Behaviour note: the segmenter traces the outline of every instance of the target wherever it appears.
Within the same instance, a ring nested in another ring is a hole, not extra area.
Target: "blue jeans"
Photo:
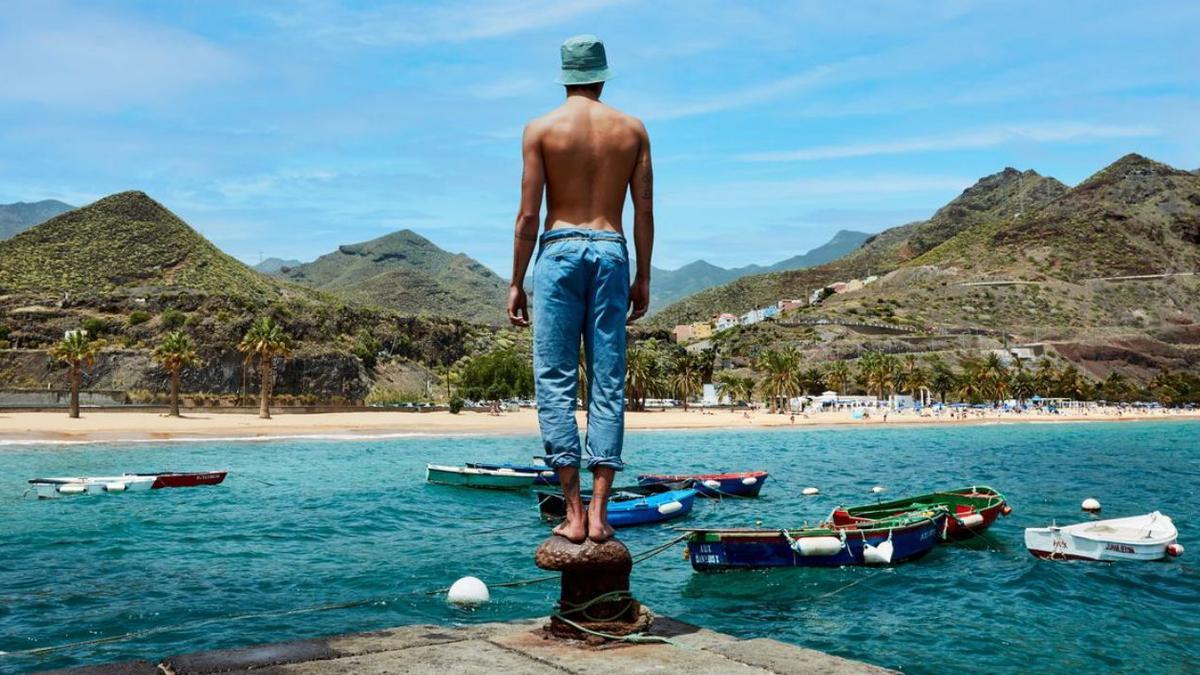
[[[605,466],[621,471],[625,405],[626,323],[630,290],[628,254],[623,236],[614,232],[569,228],[544,232],[534,269],[533,298],[534,375],[540,427],[547,464],[555,468],[580,466],[581,448],[576,417],[581,339],[584,345],[588,393],[587,433],[588,467]]]

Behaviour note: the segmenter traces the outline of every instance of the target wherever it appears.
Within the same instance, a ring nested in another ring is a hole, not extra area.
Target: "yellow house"
[[[704,339],[711,338],[713,334],[713,328],[711,324],[707,322],[698,322],[691,324],[692,337],[699,340]]]

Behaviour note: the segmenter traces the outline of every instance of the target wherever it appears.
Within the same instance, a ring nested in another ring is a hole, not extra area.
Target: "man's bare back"
[[[587,96],[571,96],[558,108],[530,123],[528,129],[529,140],[537,145],[544,166],[547,206],[545,229],[551,230],[557,227],[577,227],[622,232],[622,214],[627,186],[631,187],[641,151],[649,145],[645,130],[641,122]]]

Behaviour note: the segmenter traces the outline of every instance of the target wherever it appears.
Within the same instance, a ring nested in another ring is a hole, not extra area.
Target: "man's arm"
[[[523,285],[528,265],[538,238],[539,219],[545,182],[545,175],[538,135],[532,123],[525,128],[522,144],[523,166],[520,207],[516,218],[514,238],[513,265],[508,298],[508,314],[510,322],[516,326],[524,327],[530,325],[526,294]]]
[[[637,271],[630,290],[631,312],[627,322],[631,323],[645,315],[649,306],[651,265],[654,231],[653,198],[653,174],[650,149],[650,140],[644,126],[639,121],[636,126],[640,139],[640,147],[638,157],[630,181],[630,190],[634,208],[634,238],[636,253]]]

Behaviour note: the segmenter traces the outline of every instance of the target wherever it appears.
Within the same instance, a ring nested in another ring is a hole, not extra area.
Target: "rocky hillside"
[[[168,376],[154,363],[149,354],[166,331],[183,329],[196,341],[203,363],[184,377],[187,391],[226,398],[242,389],[242,356],[235,347],[256,317],[267,315],[280,322],[295,342],[295,354],[280,370],[279,393],[303,402],[362,401],[382,374],[399,367],[425,369],[458,361],[478,340],[487,340],[493,331],[462,321],[423,318],[342,300],[328,294],[260,274],[222,252],[159,203],[140,192],[124,192],[54,218],[0,244],[0,387],[41,387],[64,384],[61,368],[48,360],[45,350],[67,331],[83,327],[109,344],[86,383],[88,387],[164,392]]]
[[[802,269],[827,263],[847,255],[863,244],[871,235],[860,232],[844,230],[838,232],[827,243],[803,253],[767,266],[753,265],[735,268],[723,268],[699,259],[674,270],[654,268],[651,279],[651,298],[652,308],[663,308],[691,294],[747,276],[779,271]]]
[[[377,306],[406,314],[449,317],[498,325],[505,322],[506,283],[488,268],[466,255],[449,253],[411,230],[403,230],[366,242],[344,245],[312,262],[282,269],[276,274],[282,279],[327,292],[355,302]]]
[[[1052,178],[1044,177],[1034,172],[1007,168],[999,173],[984,177],[935,213],[930,219],[892,228],[867,239],[863,245],[835,261],[807,269],[744,277],[731,283],[698,293],[664,309],[653,318],[657,324],[665,325],[707,318],[716,312],[726,311],[738,313],[789,297],[807,297],[812,290],[837,281],[882,274],[902,266],[964,231],[983,224],[1010,220],[1020,214],[1043,207],[1066,192],[1066,186]]]
[[[1193,370],[1200,368],[1200,225],[1200,176],[1130,154],[1070,189],[1051,179],[1010,170],[985,178],[926,221],[891,229],[840,261],[801,272],[750,277],[693,296],[662,313],[669,320],[708,316],[718,310],[741,309],[873,272],[881,278],[863,289],[834,295],[789,317],[795,327],[772,325],[732,331],[724,346],[745,351],[777,343],[807,345],[812,358],[843,358],[869,348],[893,352],[993,348],[1012,343],[1039,342],[1098,378],[1115,371],[1143,381],[1162,368]]]
[[[0,240],[6,239],[15,235],[58,215],[75,208],[58,200],[43,200],[36,202],[18,202],[10,204],[0,204]]]
[[[275,257],[269,257],[252,266],[255,270],[265,274],[275,275],[279,273],[285,268],[295,267],[303,264],[302,261],[294,259],[283,259]]]

